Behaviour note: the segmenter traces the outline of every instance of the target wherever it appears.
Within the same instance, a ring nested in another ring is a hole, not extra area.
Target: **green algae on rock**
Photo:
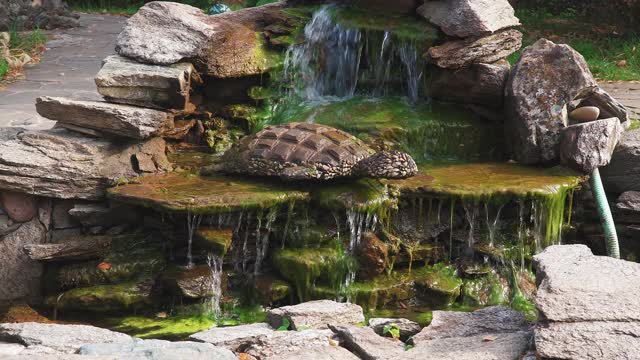
[[[508,281],[494,272],[477,278],[465,279],[463,280],[462,291],[462,302],[464,305],[475,306],[489,306],[509,304],[510,290]]]
[[[129,335],[145,339],[161,339],[177,341],[187,339],[190,334],[209,329],[216,324],[214,320],[206,316],[198,315],[196,316],[149,317],[137,316],[132,316],[121,318],[107,318],[102,325],[112,330],[125,333]]]
[[[195,233],[194,242],[195,247],[207,250],[220,257],[224,257],[230,248],[233,238],[233,229],[204,228],[198,228]]]
[[[329,184],[321,184],[314,188],[312,192],[312,201],[321,207],[332,211],[339,210],[348,210],[365,213],[377,214],[382,217],[390,210],[397,207],[397,199],[393,191],[378,179],[362,179],[349,181],[333,182]]]
[[[250,210],[263,209],[285,204],[293,201],[302,202],[309,200],[308,193],[293,186],[267,179],[248,179],[218,175],[207,177],[198,176],[191,174],[170,173],[159,175],[152,175],[139,178],[133,183],[115,187],[108,190],[108,195],[111,199],[119,201],[170,212],[190,212],[196,214],[214,214]]]
[[[462,280],[456,275],[455,269],[451,266],[442,263],[431,266],[427,266],[423,268],[414,270],[416,273],[416,287],[418,291],[418,298],[436,307],[442,307],[451,306],[456,300],[460,294],[462,284]]]
[[[47,298],[45,304],[59,311],[64,310],[104,313],[112,313],[133,312],[143,308],[151,304],[151,292],[154,282],[152,279],[147,278],[142,280],[112,285],[100,285],[88,287],[80,287],[69,290],[57,296],[52,295]]]

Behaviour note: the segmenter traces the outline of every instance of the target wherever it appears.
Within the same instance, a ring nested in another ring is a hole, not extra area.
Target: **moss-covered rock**
[[[292,286],[287,282],[270,275],[260,275],[255,278],[255,289],[257,297],[257,301],[261,304],[270,305],[286,300],[292,300],[293,290]]]
[[[233,229],[222,229],[201,227],[196,230],[194,240],[194,246],[212,253],[222,258],[226,255],[231,245],[233,238]]]
[[[65,292],[58,296],[49,296],[46,300],[47,305],[63,311],[69,310],[76,311],[102,313],[133,312],[148,306],[152,303],[151,294],[154,283],[153,279],[145,279],[140,281],[111,285],[100,285],[89,287],[76,288]]]
[[[423,268],[414,270],[416,278],[417,297],[421,300],[436,307],[446,307],[452,305],[460,295],[462,285],[462,281],[456,274],[455,267],[442,264],[438,264],[431,266],[427,266]]]
[[[462,304],[470,306],[490,306],[508,304],[510,297],[510,289],[508,280],[495,273],[490,273],[479,278],[465,279],[463,280],[462,291]]]
[[[175,341],[186,340],[191,334],[208,329],[215,325],[215,321],[208,317],[202,315],[184,316],[170,316],[164,315],[154,317],[132,316],[121,318],[109,318],[99,324],[112,330],[125,333],[133,336],[145,339],[162,339]]]
[[[171,291],[175,295],[194,299],[209,298],[214,295],[214,289],[212,288],[213,276],[210,266],[204,265],[198,265],[190,268],[175,266],[170,267],[162,276],[163,283],[167,289]]]
[[[391,275],[381,275],[369,281],[361,281],[353,283],[347,290],[350,301],[359,305],[366,309],[373,309],[387,307],[397,307],[401,302],[405,303],[416,296],[415,285],[415,277],[407,272],[395,272]]]

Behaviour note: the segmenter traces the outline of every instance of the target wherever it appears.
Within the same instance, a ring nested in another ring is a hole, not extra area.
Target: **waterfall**
[[[423,75],[422,68],[422,64],[419,58],[419,55],[415,47],[409,43],[404,43],[398,49],[405,73],[406,91],[407,96],[412,103],[417,103],[419,96],[419,84]]]
[[[202,219],[201,215],[195,214],[187,213],[187,230],[188,238],[187,261],[187,267],[189,268],[193,267],[192,247],[193,237],[195,233],[199,226]]]
[[[502,211],[506,203],[500,204],[497,211],[494,219],[490,222],[489,206],[488,202],[484,202],[484,206],[486,218],[486,223],[489,236],[489,246],[492,247],[494,246],[500,217]]]
[[[212,314],[213,318],[217,320],[221,317],[221,313],[220,302],[222,295],[222,260],[217,256],[212,253],[208,253],[207,258],[207,263],[210,269],[211,275],[211,297],[208,302],[208,311]]]
[[[272,226],[276,219],[277,215],[277,208],[273,206],[269,211],[267,215],[267,221],[265,225],[265,234],[262,236],[260,236],[260,231],[258,228],[258,235],[256,241],[256,258],[254,268],[254,275],[258,275],[269,246],[269,237],[271,232]],[[262,226],[260,221],[258,226]]]
[[[467,202],[463,202],[463,206],[465,213],[465,217],[469,225],[468,244],[468,249],[472,251],[473,250],[473,246],[475,242],[475,235],[474,237],[476,221],[479,211],[478,204],[474,203],[472,206],[468,206]]]

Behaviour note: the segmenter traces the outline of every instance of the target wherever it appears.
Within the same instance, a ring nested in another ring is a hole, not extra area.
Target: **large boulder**
[[[95,81],[99,93],[109,102],[119,103],[152,108],[186,110],[189,104],[192,82],[199,82],[199,77],[190,63],[179,63],[168,66],[162,66],[143,64],[134,61],[117,55],[113,55],[104,59],[102,68],[95,77]]]
[[[575,170],[589,175],[594,169],[607,165],[610,161],[615,148],[621,136],[623,129],[617,118],[605,119],[571,125],[561,130],[561,143],[560,157],[563,164]]]
[[[457,69],[448,69],[434,68],[431,75],[431,83],[429,87],[430,96],[436,99],[461,103],[467,103],[487,106],[502,109],[504,96],[504,90],[507,79],[509,75],[510,67],[506,60],[491,64],[477,63],[465,68]]]
[[[95,101],[86,101],[44,96],[36,99],[36,109],[41,116],[56,121],[61,124],[69,124],[74,126],[96,130],[100,132],[112,135],[136,139],[145,139],[162,134],[162,131],[173,129],[173,117],[170,113],[161,111],[132,106]]]
[[[308,328],[326,328],[328,323],[353,324],[363,322],[365,319],[362,308],[358,305],[349,303],[340,303],[329,300],[320,300],[302,303],[297,305],[287,306],[267,311],[267,322],[273,327],[279,327],[283,324],[285,319],[288,321],[292,330]]]
[[[593,91],[597,85],[583,57],[577,52],[567,45],[558,45],[546,39],[541,39],[524,50],[521,58],[512,70],[505,91],[506,137],[516,161],[526,164],[553,163],[559,159],[560,130],[568,125],[567,105],[573,100]]]
[[[579,359],[612,359],[635,358],[640,351],[640,290],[637,285],[640,281],[640,264],[602,256],[594,256],[589,248],[583,245],[550,246],[542,253],[534,257],[540,284],[535,302],[545,319],[538,323],[535,332],[535,342],[538,353],[544,358]]]
[[[0,238],[0,282],[0,302],[19,299],[34,300],[40,295],[41,279],[43,269],[41,264],[31,259],[22,251],[23,247],[32,244],[43,244],[46,240],[46,230],[37,217],[29,222],[23,223],[18,229],[11,233]]]
[[[438,46],[430,47],[427,53],[427,59],[438,67],[455,69],[465,67],[475,63],[492,63],[505,58],[520,49],[522,45],[522,33],[516,30],[507,30],[495,34],[484,37],[450,41]]]
[[[606,190],[611,192],[620,193],[627,191],[640,191],[640,129],[625,131],[620,141],[613,154],[610,164],[601,169],[602,179]]]
[[[270,54],[259,31],[271,24],[281,21],[286,17],[282,10],[285,2],[279,2],[267,5],[211,16],[204,15],[200,9],[186,5],[169,2],[149,2],[129,19],[117,39],[116,50],[119,54],[136,60],[142,63],[168,65],[187,60],[192,61],[197,68],[208,75],[219,78],[233,78],[261,74],[269,70],[272,65]]]
[[[106,188],[117,183],[117,181],[140,175],[136,165],[132,161],[132,157],[138,154],[147,155],[152,159],[157,171],[170,167],[165,154],[166,143],[160,138],[154,138],[145,142],[126,141],[118,143],[113,143],[103,139],[89,138],[64,129],[55,129],[43,131],[27,131],[17,128],[0,128],[0,188],[42,196],[57,198],[102,199],[105,193]]]
[[[502,29],[521,25],[519,19],[515,16],[515,12],[508,0],[439,0],[437,1],[426,1],[422,6],[418,8],[418,13],[434,24],[439,26],[445,34],[463,38],[482,35],[495,32]]]
[[[256,323],[252,324],[227,327],[216,327],[190,335],[189,340],[208,343],[218,346],[224,347],[233,351],[239,351],[257,342],[258,338],[273,336],[276,330],[266,323]]]

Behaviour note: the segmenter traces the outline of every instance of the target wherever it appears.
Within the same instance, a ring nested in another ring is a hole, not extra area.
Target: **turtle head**
[[[376,153],[360,161],[356,166],[356,175],[374,178],[402,179],[414,176],[418,173],[418,168],[413,158],[407,153],[395,150],[389,150]]]

